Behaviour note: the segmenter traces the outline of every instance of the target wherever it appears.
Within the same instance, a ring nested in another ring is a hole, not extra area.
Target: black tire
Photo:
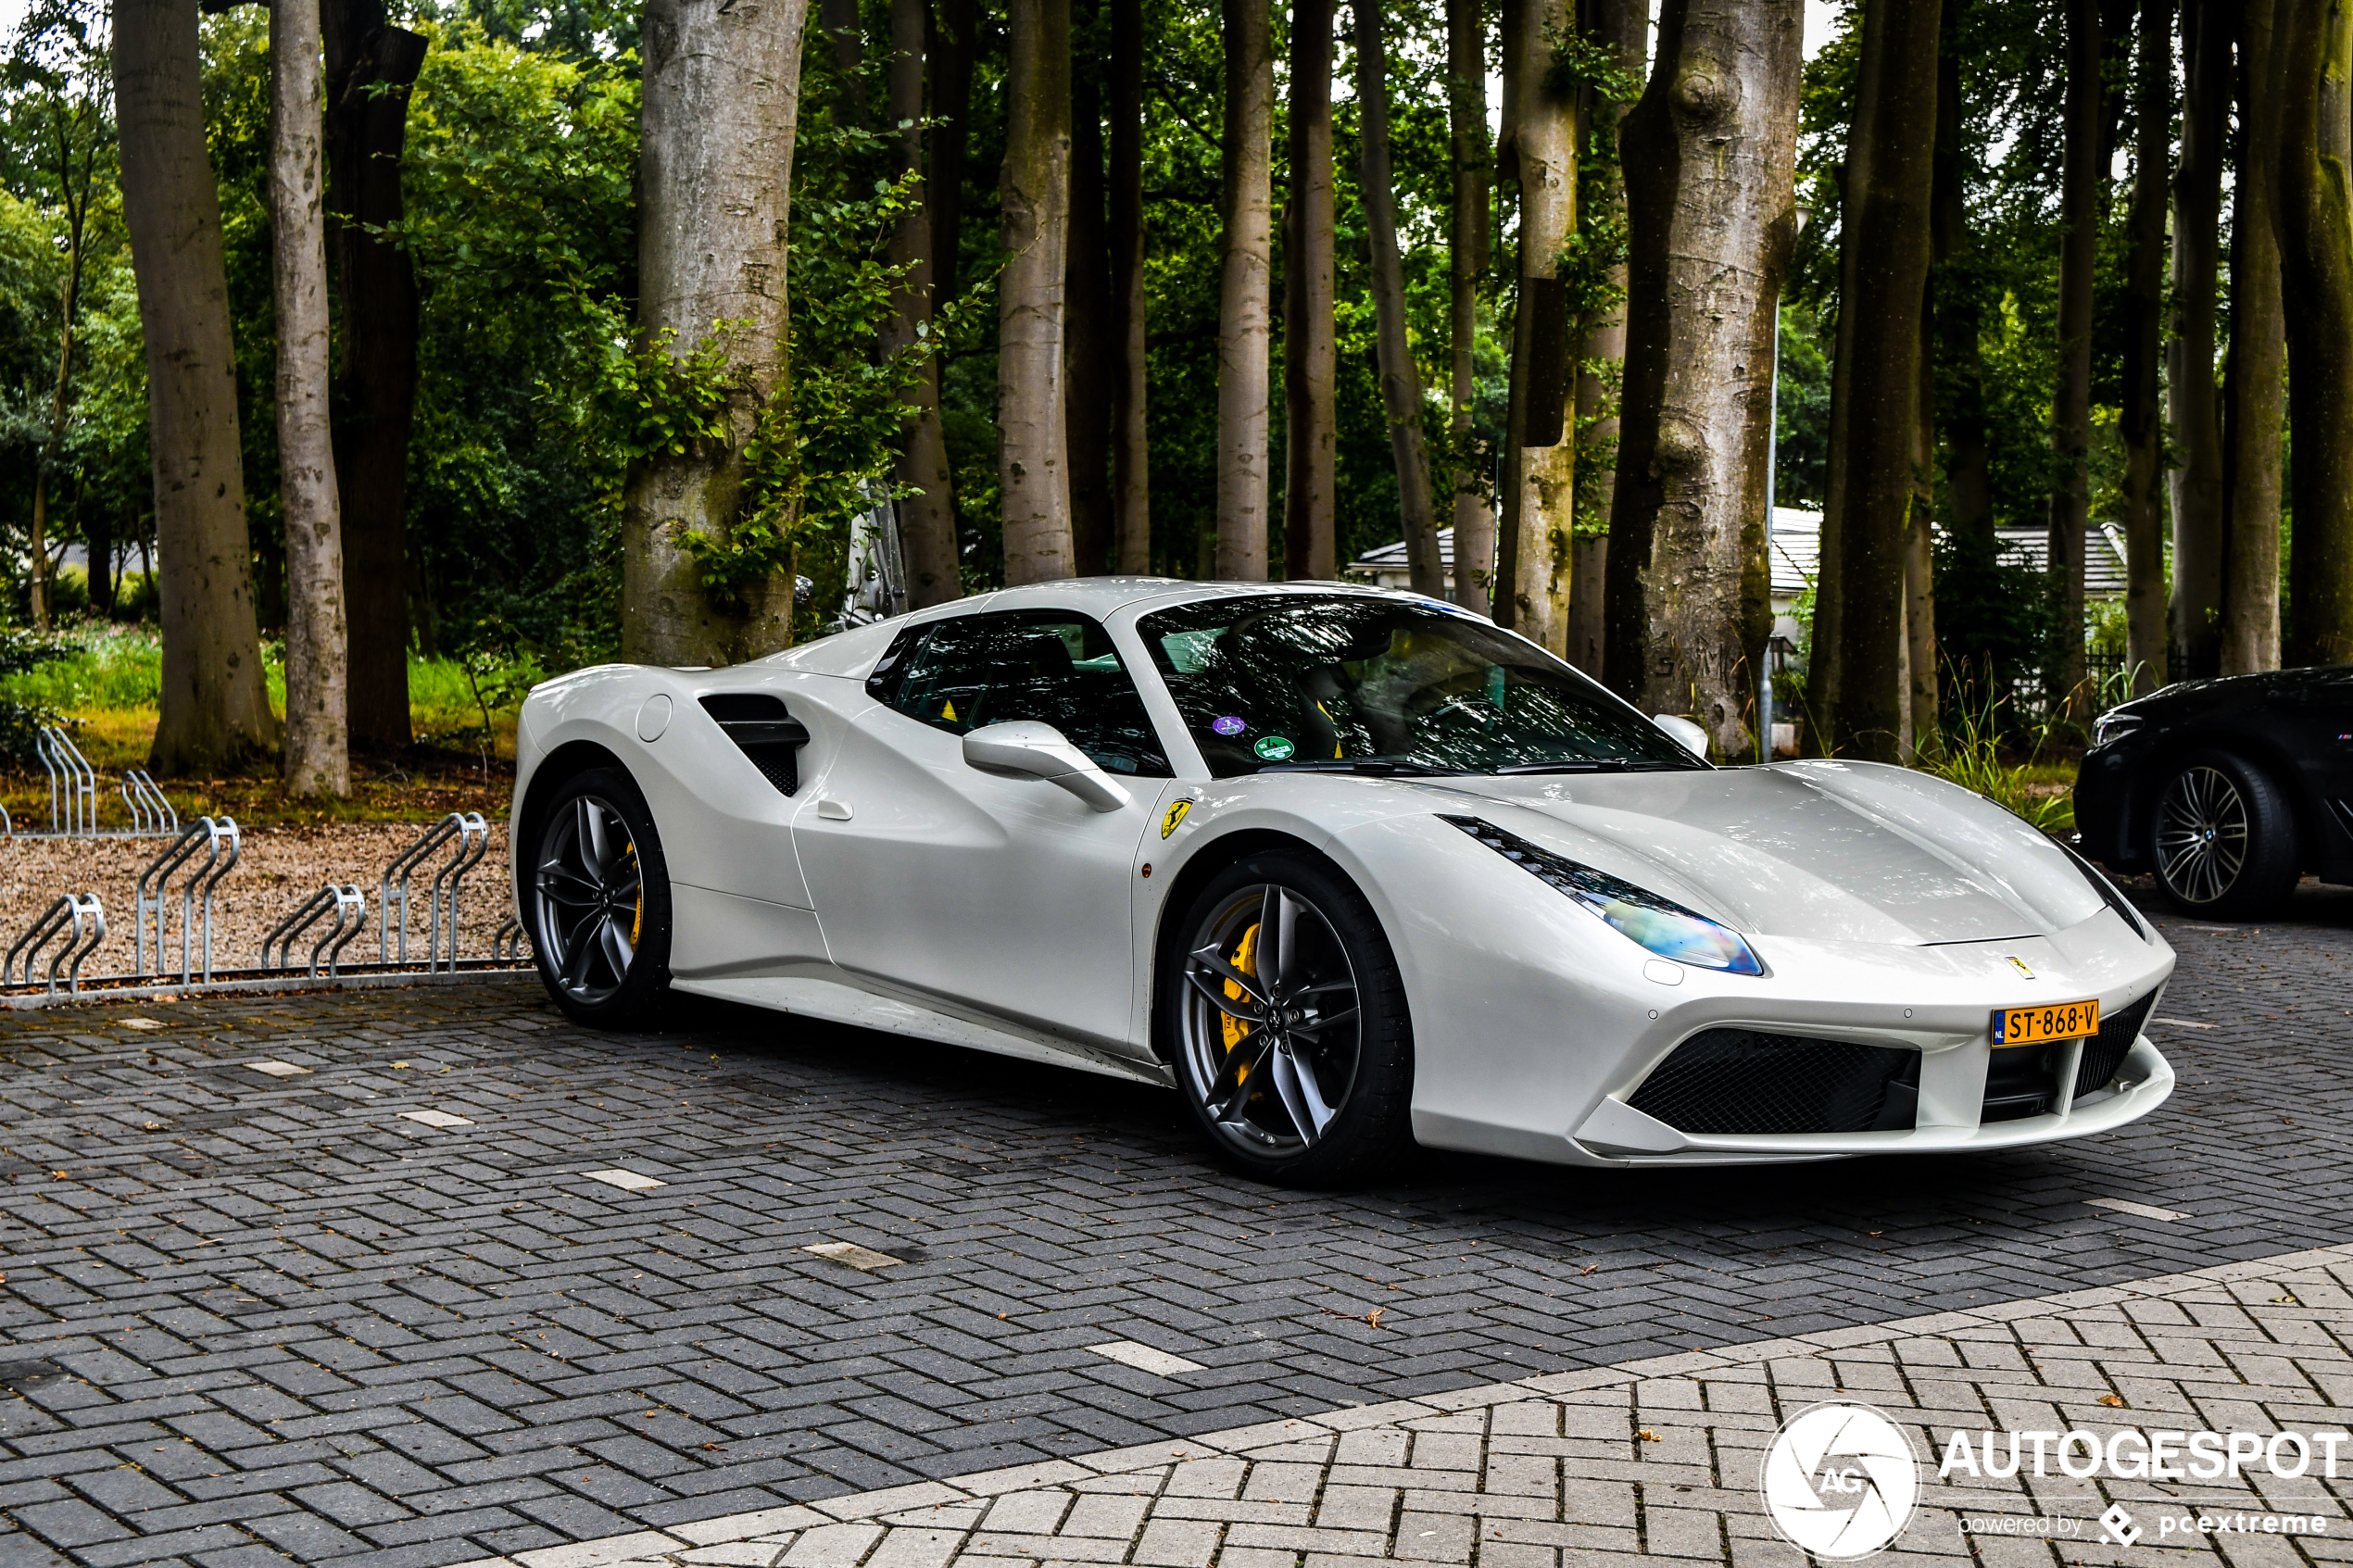
[[[1248,857],[1213,877],[1181,914],[1157,976],[1155,1025],[1182,1096],[1222,1159],[1249,1176],[1287,1186],[1343,1185],[1391,1163],[1411,1149],[1412,1031],[1404,989],[1392,951],[1369,904],[1338,869],[1306,853],[1272,848]],[[1272,985],[1260,978],[1261,935],[1274,920],[1277,976]]]
[[[533,816],[527,831],[532,853],[518,888],[539,975],[554,1003],[575,1022],[603,1029],[642,1022],[668,991],[673,914],[665,861],[651,814],[632,778],[620,768],[597,768],[566,779]],[[590,853],[580,850],[584,835],[592,840]]]
[[[2290,801],[2267,773],[2230,752],[2205,749],[2170,765],[2150,799],[2145,834],[2146,850],[2158,884],[2174,906],[2193,916],[2227,921],[2260,920],[2278,907],[2295,886],[2299,872],[2296,827]]]

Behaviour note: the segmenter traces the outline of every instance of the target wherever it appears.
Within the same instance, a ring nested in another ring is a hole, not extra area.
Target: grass
[[[1965,700],[1957,706],[1944,735],[1941,752],[1919,764],[1925,769],[1995,801],[2040,830],[2061,834],[2074,832],[2072,794],[2076,764],[2048,759],[2043,754],[2049,738],[2048,725],[2032,732],[2029,749],[2021,760],[2003,744],[2001,699],[1989,697],[1982,701]]]
[[[182,817],[225,813],[249,824],[352,821],[418,821],[461,809],[503,814],[511,788],[515,715],[512,708],[492,709],[487,725],[463,666],[449,660],[409,657],[410,726],[418,745],[396,762],[354,761],[354,794],[346,800],[289,798],[274,776],[159,780]],[[125,816],[114,787],[124,770],[146,767],[158,717],[161,680],[161,642],[153,628],[89,622],[63,633],[74,653],[37,670],[0,680],[0,696],[45,706],[68,715],[76,743],[99,776],[101,826],[117,825]],[[19,768],[0,775],[0,800],[20,828],[45,825],[48,810],[47,781],[41,770]],[[273,708],[284,711],[283,645],[264,646],[265,676]]]

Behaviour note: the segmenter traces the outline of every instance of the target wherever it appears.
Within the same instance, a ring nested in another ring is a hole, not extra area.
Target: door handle
[[[815,808],[815,814],[820,820],[846,822],[852,819],[853,813],[851,806],[847,802],[829,797],[818,799]]]

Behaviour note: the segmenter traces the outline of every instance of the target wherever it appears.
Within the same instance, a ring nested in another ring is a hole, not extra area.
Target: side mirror
[[[1051,725],[1038,721],[1017,721],[987,725],[963,735],[961,750],[965,763],[980,771],[1001,776],[1033,778],[1058,784],[1101,813],[1119,810],[1131,803],[1131,796]]]
[[[1659,714],[1652,716],[1654,723],[1703,761],[1706,760],[1709,747],[1709,735],[1701,726],[1686,718],[1673,715]]]

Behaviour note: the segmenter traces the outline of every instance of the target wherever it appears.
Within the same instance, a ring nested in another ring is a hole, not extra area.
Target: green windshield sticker
[[[1253,746],[1254,753],[1263,759],[1270,761],[1280,761],[1290,759],[1295,752],[1294,744],[1288,738],[1278,735],[1268,735],[1258,740]]]

